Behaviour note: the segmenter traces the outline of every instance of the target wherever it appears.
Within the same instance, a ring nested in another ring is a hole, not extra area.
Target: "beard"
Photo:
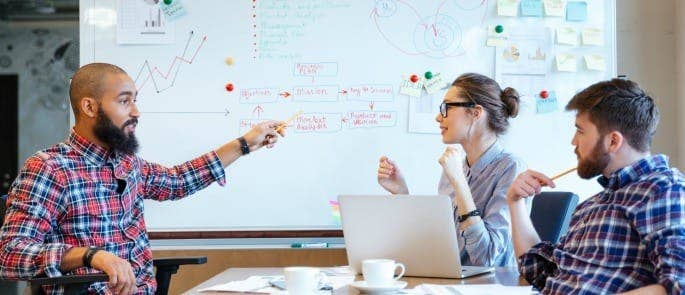
[[[112,151],[129,155],[135,154],[137,152],[139,145],[137,139],[133,133],[127,135],[124,130],[128,125],[135,124],[138,122],[137,118],[130,119],[123,124],[120,128],[115,125],[107,115],[103,112],[102,108],[99,108],[94,131],[95,136],[101,141],[108,145]]]
[[[608,165],[610,161],[610,157],[607,151],[604,147],[602,143],[602,137],[596,143],[592,151],[589,156],[585,159],[580,158],[577,147],[575,153],[579,156],[578,170],[578,174],[581,178],[585,179],[589,179],[601,174],[605,169]]]

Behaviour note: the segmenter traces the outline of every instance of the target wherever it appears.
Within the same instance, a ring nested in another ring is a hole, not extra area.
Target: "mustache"
[[[128,126],[129,125],[137,124],[138,123],[138,119],[136,118],[132,118],[134,119],[131,119],[127,121],[123,124],[121,128],[123,129],[124,128]]]

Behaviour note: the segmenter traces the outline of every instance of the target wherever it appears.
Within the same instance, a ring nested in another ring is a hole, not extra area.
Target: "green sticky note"
[[[567,3],[566,14],[566,20],[571,21],[582,22],[587,20],[587,3],[582,1],[573,1]]]
[[[522,0],[521,3],[521,15],[527,17],[542,17],[543,15],[543,5],[542,0]]]

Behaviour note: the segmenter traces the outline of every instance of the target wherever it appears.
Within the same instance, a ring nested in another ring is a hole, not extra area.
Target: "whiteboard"
[[[140,155],[147,160],[170,166],[189,160],[245,133],[253,123],[268,119],[283,120],[300,110],[304,112],[274,149],[263,149],[238,160],[226,169],[227,186],[214,184],[193,196],[171,203],[145,201],[146,222],[150,231],[178,231],[340,229],[330,204],[341,194],[385,194],[376,181],[377,158],[385,154],[398,162],[406,177],[412,194],[436,194],[441,170],[437,160],[444,149],[434,118],[444,90],[428,94],[425,89],[419,98],[400,94],[400,86],[414,74],[422,78],[427,71],[438,74],[449,84],[461,73],[476,72],[495,77],[504,86],[516,86],[523,95],[520,116],[512,120],[509,132],[501,138],[505,147],[525,161],[529,167],[552,175],[575,165],[572,142],[574,114],[562,110],[574,93],[593,83],[616,75],[615,1],[587,0],[587,21],[571,22],[562,17],[498,17],[496,1],[480,0],[411,1],[405,0],[354,1],[345,0],[174,1],[183,5],[183,15],[167,20],[152,0],[130,0],[108,1],[80,0],[81,64],[97,61],[118,64],[134,78],[139,89],[138,105],[142,113],[137,134],[141,143]],[[501,63],[503,57],[511,58],[510,43],[522,41],[520,58],[526,57],[525,42],[544,42],[546,58],[533,69],[522,69],[542,75],[523,75]],[[557,44],[556,29],[563,27],[583,28],[594,27],[603,31],[602,46],[568,46]],[[558,181],[559,189],[573,191],[585,199],[601,189],[594,181],[584,181],[573,175]],[[535,97],[540,88],[557,93],[558,109],[538,114]],[[555,56],[562,53],[576,55],[577,73],[564,73],[557,70]],[[498,48],[485,46],[495,25],[503,25],[508,43]],[[584,54],[598,54],[605,58],[606,70],[589,71],[583,61]],[[144,37],[145,30],[160,30],[164,36]]]

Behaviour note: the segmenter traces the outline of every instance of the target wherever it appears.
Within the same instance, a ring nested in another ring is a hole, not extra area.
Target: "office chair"
[[[542,241],[548,241],[554,244],[558,243],[559,239],[567,232],[572,214],[579,200],[578,196],[570,192],[542,192],[533,198],[531,213],[531,220],[538,234]]]
[[[31,290],[31,294],[35,295],[44,294],[42,286],[47,285],[61,285],[65,287],[64,295],[73,295],[85,293],[89,285],[96,282],[105,282],[109,280],[108,275],[102,272],[97,274],[75,275],[67,275],[59,277],[50,278],[46,277],[38,277],[27,280]],[[176,273],[180,265],[199,264],[205,264],[207,259],[204,255],[197,257],[184,257],[158,258],[153,260],[153,264],[156,269],[155,278],[158,285],[155,295],[167,295],[172,275]],[[0,226],[4,222],[4,218],[6,210],[6,201],[7,195],[3,195],[0,199]]]

